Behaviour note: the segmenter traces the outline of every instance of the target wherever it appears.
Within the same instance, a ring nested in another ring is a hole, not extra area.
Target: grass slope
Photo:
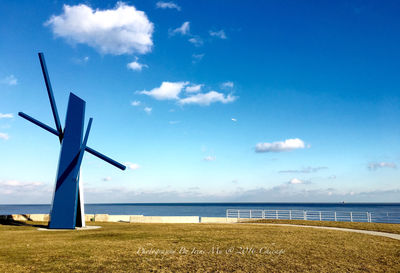
[[[375,236],[337,231],[307,229],[295,227],[283,227],[246,224],[136,224],[114,223],[93,223],[102,226],[102,229],[81,231],[38,231],[36,227],[27,225],[23,226],[0,225],[0,272],[180,272],[350,272],[400,272],[400,241]]]
[[[245,223],[266,223],[289,224],[314,226],[338,227],[345,228],[365,230],[385,232],[391,233],[400,234],[400,224],[375,223],[348,222],[323,221],[297,220],[275,220],[259,219],[261,220],[248,221]]]

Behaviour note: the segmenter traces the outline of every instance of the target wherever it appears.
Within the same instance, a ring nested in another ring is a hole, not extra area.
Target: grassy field
[[[288,224],[303,225],[314,226],[318,226],[335,227],[356,229],[385,232],[391,233],[400,234],[400,224],[373,223],[348,222],[321,221],[289,220],[273,220],[261,219],[263,220],[247,221],[254,223],[265,223]]]
[[[22,226],[0,225],[0,272],[212,272],[384,272],[400,272],[400,241],[376,236],[336,231],[309,229],[294,227],[285,227],[244,224],[138,224],[116,223],[90,223],[96,225],[101,225],[102,229],[79,231],[38,231],[35,222]]]

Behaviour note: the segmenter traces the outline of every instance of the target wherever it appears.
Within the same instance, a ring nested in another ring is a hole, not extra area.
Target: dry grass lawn
[[[95,225],[101,225],[102,229],[79,231],[38,231],[36,227],[28,225],[22,226],[0,225],[0,272],[234,272],[400,272],[400,241],[382,237],[346,232],[289,227],[269,226],[246,224],[137,224],[115,223],[91,223]]]
[[[338,227],[343,228],[357,229],[375,231],[386,232],[391,233],[400,234],[400,224],[375,223],[346,222],[323,221],[287,220],[274,220],[260,219],[262,220],[249,221],[247,222],[262,223],[266,223],[289,224],[314,226]]]

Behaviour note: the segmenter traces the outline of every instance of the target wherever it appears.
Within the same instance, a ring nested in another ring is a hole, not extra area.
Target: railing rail
[[[253,219],[273,219],[296,220],[306,220],[329,221],[359,222],[393,223],[400,223],[400,212],[375,212],[329,211],[320,211],[298,210],[269,210],[247,209],[249,210],[241,209],[226,209],[226,218]]]

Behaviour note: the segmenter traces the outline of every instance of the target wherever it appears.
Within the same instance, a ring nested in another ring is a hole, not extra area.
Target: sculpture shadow
[[[48,226],[48,224],[41,224],[31,223],[27,221],[32,221],[28,215],[22,214],[21,215],[27,219],[25,220],[14,220],[12,216],[10,215],[6,215],[0,218],[0,225],[17,226],[25,226],[41,228],[47,228]]]

